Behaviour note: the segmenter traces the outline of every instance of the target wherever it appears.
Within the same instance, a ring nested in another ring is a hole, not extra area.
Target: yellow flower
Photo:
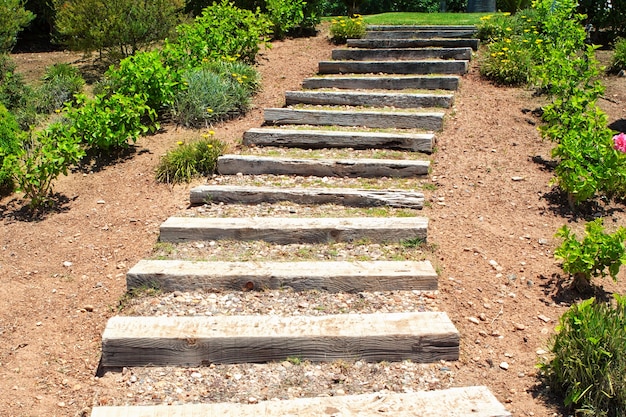
[[[506,51],[505,52],[509,50],[509,48],[508,47],[504,47],[503,46],[502,51]]]
[[[530,42],[526,39],[525,39],[521,42],[526,43]]]
[[[530,31],[530,29],[524,29],[524,33],[529,33]]]
[[[535,30],[533,33],[535,34],[539,34],[539,32]]]
[[[509,16],[512,14],[509,12],[505,12],[504,11],[503,16]]]
[[[212,112],[213,114],[213,109],[209,108],[206,109],[207,113],[211,114]]]
[[[537,44],[539,44],[543,42],[543,40],[542,39],[538,39],[534,42]]]
[[[247,76],[246,75],[242,75],[241,78],[245,80],[247,79]]]
[[[485,21],[491,19],[492,15],[488,15],[481,17],[480,20]]]
[[[506,63],[511,62],[507,59],[503,59],[502,61],[501,59],[501,63]]]
[[[495,53],[491,53],[492,58],[493,57],[496,57],[497,54]]]
[[[212,148],[214,146],[212,144],[208,144],[207,146],[208,148]]]
[[[179,141],[178,140],[177,145],[181,146],[185,143],[183,141]]]
[[[58,113],[57,114],[61,112],[61,111],[62,110],[58,109],[53,110],[56,112],[54,113]]]
[[[512,28],[508,27],[504,30],[508,31],[512,31]]]
[[[208,132],[210,136],[214,136],[215,134],[216,133],[212,130],[211,130]]]
[[[512,42],[511,39],[505,39],[506,44],[507,43],[511,43]]]

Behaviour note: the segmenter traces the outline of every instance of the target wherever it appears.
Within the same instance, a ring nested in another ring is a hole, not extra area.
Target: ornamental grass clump
[[[556,330],[556,334],[551,341],[552,359],[539,364],[542,379],[552,392],[564,398],[564,404],[579,416],[589,416],[620,417],[626,415],[626,298],[615,294],[615,306],[608,303],[600,302],[592,298],[572,306],[561,318]]]

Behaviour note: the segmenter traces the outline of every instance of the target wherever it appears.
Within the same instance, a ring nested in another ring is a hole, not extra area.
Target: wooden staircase
[[[453,94],[468,66],[472,48],[477,48],[472,27],[411,27],[371,26],[365,39],[348,41],[348,48],[334,51],[332,61],[320,62],[319,75],[303,81],[303,91],[286,92],[286,108],[265,109],[265,127],[252,129],[244,134],[244,145],[260,147],[394,149],[406,152],[403,159],[377,159],[281,158],[251,155],[224,155],[217,164],[220,175],[257,175],[274,174],[329,177],[388,177],[419,178],[428,175],[429,161],[415,157],[433,150],[435,132],[442,130],[445,110],[453,104]],[[280,316],[112,317],[103,333],[101,365],[105,371],[137,366],[194,366],[282,361],[291,356],[313,361],[357,360],[395,362],[405,360],[423,363],[458,360],[460,335],[445,312],[424,312]],[[288,287],[296,291],[324,291],[332,294],[383,291],[436,291],[438,276],[429,261],[384,261],[250,262],[143,260],[126,273],[128,289],[150,286],[166,291],[225,290],[253,291]],[[177,406],[94,407],[91,417],[222,416],[348,416],[406,416],[410,415],[503,417],[511,415],[484,386],[400,394],[382,393],[277,401],[264,401],[257,404],[193,404]],[[382,244],[427,241],[427,217],[357,217],[225,217],[173,217],[162,223],[160,241],[174,244],[191,241],[260,240],[276,244],[367,241]],[[286,201],[304,205],[329,204],[363,207],[384,206],[422,209],[425,195],[412,190],[335,188],[295,188],[207,185],[191,190],[190,203],[256,204]]]

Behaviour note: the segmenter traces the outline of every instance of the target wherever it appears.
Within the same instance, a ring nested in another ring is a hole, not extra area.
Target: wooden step
[[[409,48],[387,49],[336,49],[332,51],[332,60],[354,60],[377,61],[384,61],[430,59],[470,60],[472,56],[472,49],[468,47],[463,48]]]
[[[301,159],[232,154],[220,156],[217,161],[217,172],[221,175],[261,175],[265,174],[328,177],[359,177],[366,178],[389,177],[401,178],[414,177],[423,177],[429,174],[430,161],[420,160],[361,159]]]
[[[341,73],[364,74],[373,73],[396,74],[457,74],[462,75],[466,73],[468,68],[468,62],[461,60],[419,60],[417,61],[320,61],[318,65],[320,74],[337,74]]]
[[[475,25],[367,25],[366,28],[367,31],[388,31],[409,30],[411,31],[434,30],[455,31],[453,30],[466,31],[472,31],[477,32],[477,29]]]
[[[175,405],[127,406],[101,406],[92,408],[91,417],[205,417],[209,416],[230,417],[288,416],[315,417],[325,416],[394,417],[424,416],[435,417],[511,417],[511,413],[497,400],[486,386],[474,386],[432,391],[424,391],[409,393],[398,393],[386,392],[344,396],[299,398],[291,400],[276,400],[260,402],[256,404],[226,403]]]
[[[199,366],[212,364],[259,363],[285,360],[291,356],[315,362],[342,360],[393,361],[411,360],[420,363],[428,363],[443,360],[457,360],[459,356],[459,333],[445,313],[433,312],[413,313],[357,314],[282,317],[278,316],[252,316],[128,317],[116,316],[109,320],[103,333],[101,366],[105,369],[138,366]]]
[[[433,39],[347,39],[347,47],[366,48],[372,48],[376,49],[381,48],[387,49],[404,48],[443,47],[450,48],[469,47],[476,51],[479,45],[479,39],[440,39],[437,38]]]
[[[198,262],[175,260],[142,260],[127,272],[127,288],[157,288],[163,291],[230,290],[240,291],[291,288],[296,291],[319,290],[329,292],[393,291],[406,290],[437,291],[437,275],[429,261],[416,262],[412,261],[328,262]]]
[[[278,146],[310,149],[329,148],[376,149],[397,149],[418,152],[431,153],[433,148],[434,134],[389,133],[383,132],[355,131],[281,129],[273,128],[251,128],[243,134],[243,144],[247,146]]]
[[[370,89],[393,90],[411,89],[444,90],[457,90],[459,83],[459,77],[451,75],[435,76],[425,75],[419,76],[321,76],[308,78],[303,81],[302,86],[305,89],[337,88],[340,89]]]
[[[319,105],[336,105],[357,106],[380,107],[411,108],[435,107],[448,108],[452,106],[454,98],[453,94],[427,94],[405,93],[381,92],[339,91],[320,91],[309,90],[305,91],[285,91],[286,105],[304,104]]]
[[[331,204],[361,207],[387,206],[401,208],[422,209],[424,202],[424,197],[423,193],[400,190],[364,190],[348,188],[305,188],[301,187],[295,188],[215,185],[205,185],[192,188],[190,192],[190,204],[202,204],[208,202],[233,204],[231,203],[246,204],[275,203],[282,201],[288,201],[298,204]]]
[[[424,217],[366,217],[344,218],[278,218],[272,217],[246,218],[169,217],[160,227],[160,241],[165,242],[179,242],[205,240],[261,240],[278,244],[341,242],[365,240],[374,243],[398,242],[405,240],[418,239],[426,241],[427,235],[428,219]]]
[[[471,38],[476,33],[476,29],[472,28],[473,29],[459,30],[441,30],[437,29],[415,30],[368,30],[365,35],[365,39],[419,39],[448,38],[456,39],[457,38]]]
[[[281,125],[292,125],[359,126],[373,128],[385,128],[418,129],[433,131],[438,131],[442,129],[444,112],[410,112],[388,111],[353,111],[331,110],[317,110],[282,108],[265,108],[264,115],[266,124]]]

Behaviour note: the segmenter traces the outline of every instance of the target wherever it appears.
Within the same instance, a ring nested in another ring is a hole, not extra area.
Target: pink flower
[[[614,136],[613,139],[614,143],[614,147],[615,149],[620,151],[626,153],[626,135],[625,133],[621,133],[619,134]]]

